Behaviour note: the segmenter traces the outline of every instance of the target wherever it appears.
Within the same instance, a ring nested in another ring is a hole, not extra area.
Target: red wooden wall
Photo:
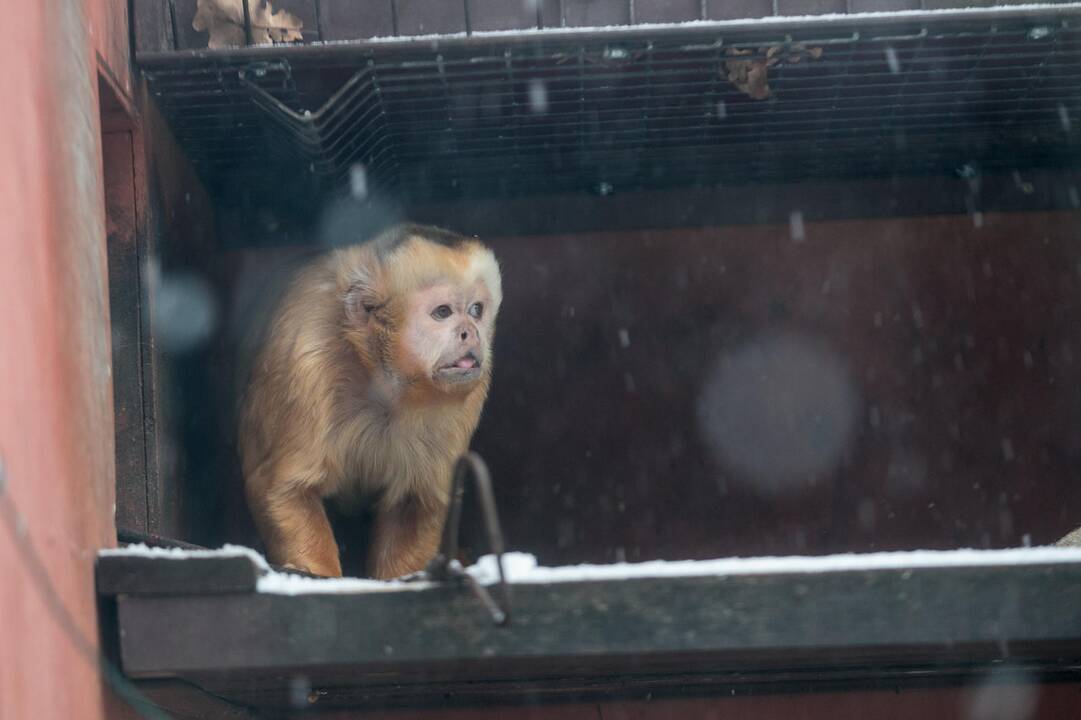
[[[66,0],[14,3],[4,8],[5,41],[0,44],[0,93],[6,108],[0,115],[0,387],[0,454],[7,474],[7,501],[16,503],[26,535],[18,541],[3,527],[0,533],[0,718],[118,717],[119,709],[107,710],[96,671],[57,624],[25,569],[25,543],[31,540],[42,557],[61,600],[71,612],[80,632],[93,641],[97,634],[93,573],[94,550],[113,543],[114,464],[105,230],[98,97],[99,71],[130,93],[125,3],[96,0],[91,7]]]

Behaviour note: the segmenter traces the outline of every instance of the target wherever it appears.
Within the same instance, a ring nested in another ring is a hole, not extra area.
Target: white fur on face
[[[430,373],[439,367],[455,360],[462,355],[458,333],[463,323],[468,324],[477,336],[479,347],[474,351],[486,364],[490,357],[490,338],[497,305],[484,282],[479,279],[464,288],[448,282],[441,282],[415,292],[410,299],[403,341],[406,352],[417,364],[418,368]],[[451,308],[452,316],[438,321],[432,313],[443,304]],[[468,314],[469,308],[478,301],[484,305],[483,316],[478,320]]]
[[[501,277],[498,263],[491,251],[485,249],[474,253],[471,258],[467,275],[469,281],[480,281],[486,286],[490,294],[491,311],[493,316],[502,302]]]

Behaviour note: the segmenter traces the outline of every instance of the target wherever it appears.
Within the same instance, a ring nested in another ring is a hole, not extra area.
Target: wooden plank
[[[103,133],[102,142],[109,277],[109,292],[112,345],[113,398],[116,429],[116,527],[147,532],[146,438],[144,420],[141,345],[141,293],[137,233],[133,136],[130,131]]]
[[[98,557],[96,564],[96,580],[98,593],[104,595],[211,595],[221,593],[250,593],[254,591],[260,570],[248,556],[214,557],[192,557],[180,559],[146,556],[103,555]]]
[[[467,0],[469,22],[471,31],[493,31],[517,29],[530,29],[538,27],[538,10],[533,2],[519,2],[503,0]]]
[[[816,15],[836,13],[845,14],[848,0],[776,0],[777,14],[783,16],[795,16]]]
[[[712,693],[705,697],[660,698],[647,691],[624,693],[620,696],[598,697],[595,702],[577,702],[545,703],[539,698],[515,691],[484,705],[449,708],[444,703],[436,707],[405,710],[375,710],[366,705],[359,715],[355,710],[325,711],[318,715],[319,720],[430,720],[620,720],[724,719],[757,720],[913,720],[953,720],[978,717],[1022,717],[1026,720],[1059,720],[1075,717],[1081,685],[1026,682],[1020,682],[996,685],[971,683],[968,687],[929,688],[886,688],[860,691],[824,692],[817,689],[782,695]],[[1016,709],[1013,714],[989,715],[975,708],[998,706]],[[307,718],[310,710],[303,708],[274,717]],[[314,696],[316,709],[323,705],[328,696]]]
[[[203,473],[198,463],[204,460],[206,450],[180,442],[186,425],[199,412],[206,412],[209,400],[182,408],[178,399],[184,392],[206,392],[208,385],[193,383],[184,371],[193,365],[192,352],[178,353],[163,342],[162,315],[155,311],[163,277],[182,270],[209,278],[214,270],[215,226],[213,205],[200,180],[149,96],[141,108],[143,141],[136,171],[140,219],[139,243],[143,312],[142,348],[147,457],[148,532],[162,537],[181,538],[201,544],[220,544],[223,540],[207,533],[206,527],[224,516],[216,505],[222,498],[221,488]]]
[[[706,18],[710,20],[725,20],[766,17],[773,15],[774,5],[773,0],[707,0],[706,9]]]
[[[605,27],[630,24],[631,20],[630,0],[563,0],[562,7],[564,25],[568,27]]]
[[[512,623],[498,629],[468,592],[446,587],[398,592],[288,596],[265,594],[170,597],[119,597],[121,653],[125,670],[134,677],[246,672],[307,672],[331,666],[349,669],[347,674],[382,673],[381,679],[435,678],[432,669],[441,666],[455,682],[476,681],[506,673],[527,674],[541,665],[564,676],[581,677],[605,668],[646,673],[662,667],[703,667],[743,671],[803,668],[871,671],[900,665],[930,667],[945,661],[1081,661],[1081,614],[1063,611],[1081,604],[1081,566],[1045,565],[654,579],[514,586]]]
[[[379,710],[398,713],[409,709],[420,717],[477,717],[518,718],[532,710],[538,714],[525,717],[563,718],[562,710],[579,703],[602,707],[640,705],[633,718],[756,718],[816,720],[859,719],[888,717],[894,720],[926,719],[925,715],[901,712],[903,696],[966,691],[969,708],[976,691],[1011,682],[1028,682],[1035,696],[1037,687],[1049,693],[1055,688],[1068,688],[1045,713],[1044,698],[1040,698],[1041,713],[1024,717],[1028,720],[1060,720],[1074,717],[1063,708],[1077,706],[1078,678],[1065,679],[1010,667],[997,678],[995,669],[986,665],[947,677],[940,673],[903,676],[877,681],[838,684],[827,673],[807,674],[795,682],[777,682],[776,675],[738,675],[736,680],[723,680],[723,673],[675,673],[647,678],[630,671],[579,679],[577,684],[517,679],[439,684],[413,682],[359,686],[355,679],[342,677],[326,683],[324,674],[235,678],[204,678],[208,691],[233,703],[248,705],[272,717],[303,702],[303,711],[315,709],[332,717],[357,717],[345,713],[363,710],[366,719]],[[692,709],[668,704],[682,700],[712,705],[713,713],[679,712]],[[869,703],[877,695],[893,705],[894,715],[883,715],[870,709],[883,703]],[[306,698],[293,690],[299,677],[310,686]],[[936,717],[953,720],[972,716],[957,711]],[[786,698],[794,701],[783,713]],[[793,714],[791,705],[803,709]],[[850,712],[837,714],[842,706]],[[474,713],[492,710],[492,715]]]
[[[175,49],[174,34],[172,23],[172,14],[167,0],[134,0],[132,7],[132,23],[134,28],[135,44],[136,53],[170,51]]]
[[[174,26],[176,50],[207,48],[209,37],[208,32],[198,32],[191,26],[197,10],[197,0],[171,0],[173,9]]]
[[[702,0],[634,0],[634,23],[682,22],[702,19]]]
[[[884,12],[902,10],[919,10],[921,7],[921,0],[850,0],[850,11],[854,13],[869,12]]]
[[[139,690],[143,693],[156,705],[167,712],[170,717],[188,720],[247,720],[259,717],[243,706],[227,702],[191,684],[180,681],[144,681],[139,684]]]
[[[337,41],[391,36],[395,34],[392,0],[367,0],[361,3],[354,0],[319,0],[319,32],[324,41]]]
[[[398,34],[407,36],[416,35],[461,33],[467,30],[465,0],[443,0],[434,3],[429,0],[396,0],[397,28]]]
[[[561,4],[562,0],[537,0],[538,12],[541,27],[546,28],[557,28],[562,27],[562,9]]]

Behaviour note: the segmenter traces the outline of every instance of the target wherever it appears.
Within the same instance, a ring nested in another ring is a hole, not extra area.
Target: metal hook
[[[510,595],[504,572],[502,558],[505,548],[494,497],[490,475],[487,466],[479,455],[471,451],[460,458],[455,467],[452,484],[451,497],[439,552],[428,565],[426,573],[430,579],[441,582],[464,582],[487,609],[496,625],[505,625],[509,622]],[[499,575],[498,586],[499,602],[495,600],[485,587],[480,584],[455,561],[457,555],[462,505],[466,478],[471,478],[477,491],[485,526],[490,551],[494,554]]]

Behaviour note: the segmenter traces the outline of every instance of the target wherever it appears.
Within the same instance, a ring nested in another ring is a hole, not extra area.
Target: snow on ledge
[[[250,548],[243,546],[225,544],[219,549],[191,549],[152,547],[140,543],[127,545],[120,548],[108,548],[98,550],[98,556],[105,557],[137,557],[179,560],[198,558],[220,558],[247,557],[262,570],[270,571],[269,565],[261,554]]]
[[[973,550],[916,551],[808,556],[726,558],[713,560],[659,561],[553,567],[538,566],[534,555],[517,552],[506,553],[502,558],[507,581],[514,584],[542,584],[653,578],[724,577],[769,574],[796,574],[930,568],[982,567],[1081,563],[1081,547],[1036,547],[998,550]],[[151,548],[141,544],[98,551],[103,556],[146,557],[177,560],[212,557],[249,557],[263,573],[257,580],[257,592],[287,595],[318,594],[356,594],[376,592],[405,592],[432,588],[435,584],[427,581],[379,580],[351,578],[319,579],[273,571],[262,556],[250,548],[228,544],[217,550],[195,550]],[[494,584],[498,577],[494,556],[487,555],[466,570],[482,584]]]
[[[981,550],[967,549],[936,551],[929,550],[815,556],[752,557],[707,560],[657,561],[553,567],[537,566],[534,556],[523,553],[508,553],[504,555],[504,570],[507,581],[516,584],[536,584],[629,579],[841,572],[946,567],[977,567],[1081,563],[1081,548],[1038,547],[998,550]],[[466,570],[483,583],[493,583],[498,578],[494,556],[488,555]]]
[[[361,594],[381,592],[408,592],[436,587],[434,583],[427,581],[380,580],[348,577],[340,578],[315,578],[272,571],[257,579],[257,592],[270,594],[291,595],[322,594]]]
[[[326,46],[360,44],[428,43],[472,39],[495,39],[528,36],[566,36],[589,35],[601,32],[627,32],[637,34],[676,29],[691,29],[722,30],[750,25],[765,28],[785,28],[795,23],[827,25],[831,23],[885,20],[934,20],[940,18],[992,18],[1021,16],[1046,12],[1060,14],[1081,10],[1081,2],[1035,3],[908,10],[870,11],[843,13],[827,13],[812,15],[777,15],[719,20],[691,20],[655,23],[638,23],[622,25],[527,28],[504,30],[482,30],[416,35],[400,35],[312,42],[307,45]],[[283,47],[275,44],[262,44],[249,47]]]
[[[434,584],[426,581],[379,580],[355,578],[315,578],[273,570],[261,554],[248,547],[227,544],[218,549],[190,549],[151,547],[144,544],[134,544],[121,548],[98,550],[99,556],[112,557],[137,557],[167,560],[185,560],[189,559],[246,557],[254,563],[261,573],[256,586],[258,592],[289,595],[316,593],[352,593],[397,591],[430,588]]]

